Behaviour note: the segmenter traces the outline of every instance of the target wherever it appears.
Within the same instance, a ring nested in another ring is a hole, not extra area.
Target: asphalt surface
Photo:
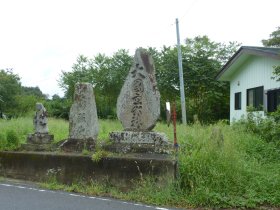
[[[47,190],[36,187],[36,185],[6,181],[2,181],[0,184],[0,210],[141,210],[154,210],[152,209],[161,210],[168,210],[169,208],[158,207],[154,206],[150,206],[143,204],[123,201],[109,198],[86,196],[79,194],[70,193],[61,191],[57,191]]]

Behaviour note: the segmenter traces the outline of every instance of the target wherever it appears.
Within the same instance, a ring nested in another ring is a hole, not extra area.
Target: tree
[[[183,50],[185,51],[183,59],[185,87],[185,91],[187,99],[187,103],[189,110],[189,118],[196,114],[201,122],[208,122],[215,121],[219,119],[228,119],[229,111],[229,85],[228,83],[215,80],[215,77],[222,67],[237,49],[238,44],[234,42],[230,42],[228,45],[211,41],[207,36],[199,36],[192,39],[187,39]]]
[[[266,39],[262,40],[262,44],[266,47],[280,47],[280,26],[278,26],[277,29],[270,34],[270,38],[268,39]]]
[[[98,54],[91,59],[81,55],[78,57],[76,63],[72,67],[72,72],[65,72],[63,71],[59,81],[60,86],[65,90],[65,97],[71,100],[73,97],[74,91],[74,87],[77,82],[86,82],[91,83],[94,87],[94,91],[96,99],[98,114],[101,117],[105,117],[116,116],[115,109],[116,104],[118,95],[128,72],[131,66],[132,62],[131,57],[126,50],[119,50],[111,56],[107,56],[103,54]]]
[[[0,93],[1,97],[0,104],[0,111],[5,112],[9,114],[11,114],[14,110],[17,104],[16,101],[16,97],[21,91],[21,86],[20,79],[18,75],[13,73],[12,69],[7,69],[5,70],[0,70]]]
[[[280,27],[277,27],[277,30],[272,32],[270,35],[270,38],[266,40],[262,40],[263,45],[267,47],[280,47]],[[274,72],[275,77],[272,77],[277,80],[275,81],[280,81],[280,66],[274,66],[274,70],[273,74]]]
[[[38,86],[34,87],[26,87],[22,86],[22,94],[25,95],[31,95],[35,96],[39,98],[46,98],[46,95],[42,93],[42,92]]]
[[[212,41],[206,36],[199,36],[192,39],[187,39],[185,43],[182,46],[182,59],[184,75],[185,93],[186,97],[187,113],[188,120],[192,121],[192,116],[197,115],[199,119],[204,122],[209,122],[221,119],[228,118],[229,112],[229,87],[228,83],[216,81],[215,78],[221,67],[232,55],[236,51],[238,44],[234,42],[227,44],[217,43]],[[156,69],[157,79],[162,101],[162,110],[164,110],[164,102],[168,100],[171,101],[177,101],[179,105],[180,103],[178,66],[177,47],[168,47],[164,46],[159,54],[155,53],[157,62],[156,63]]]

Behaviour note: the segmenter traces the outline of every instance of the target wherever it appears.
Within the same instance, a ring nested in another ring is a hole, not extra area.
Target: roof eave
[[[230,78],[225,76],[225,72],[240,58],[240,56],[244,54],[251,55],[263,56],[270,57],[274,59],[280,60],[280,53],[278,52],[277,52],[266,50],[268,48],[263,48],[263,49],[255,47],[242,46],[229,60],[222,68],[215,78],[216,80],[223,81],[229,81],[230,79]]]

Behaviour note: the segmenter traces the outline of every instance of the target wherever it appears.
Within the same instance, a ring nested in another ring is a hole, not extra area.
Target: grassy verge
[[[273,143],[265,141],[259,136],[245,131],[242,125],[230,126],[220,123],[213,125],[205,126],[198,124],[188,126],[178,125],[177,130],[177,136],[180,144],[179,157],[179,163],[180,177],[176,183],[171,183],[164,187],[158,185],[151,178],[135,183],[135,188],[131,190],[124,192],[120,189],[115,188],[109,184],[99,185],[95,183],[87,184],[79,183],[69,186],[61,185],[52,179],[43,186],[53,189],[62,189],[74,192],[79,192],[94,195],[100,195],[132,200],[158,205],[162,205],[182,207],[205,207],[240,208],[244,207],[255,208],[261,206],[269,206],[280,207],[280,151]],[[32,132],[32,119],[21,118],[9,121],[0,121],[0,141],[8,130],[15,130],[20,138],[20,142],[23,142],[26,134]],[[66,138],[68,134],[68,122],[51,119],[49,121],[49,131],[55,135],[56,141]],[[122,129],[119,122],[108,120],[100,120],[100,130],[99,139],[107,139],[110,131],[118,130]],[[154,130],[166,133],[170,139],[173,139],[173,132],[172,127],[168,127],[164,124],[159,123]]]

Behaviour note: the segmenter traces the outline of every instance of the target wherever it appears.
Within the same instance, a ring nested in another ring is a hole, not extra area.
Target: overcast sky
[[[192,38],[199,35],[208,35],[212,41],[223,42],[236,41],[247,46],[261,46],[261,40],[269,37],[270,33],[280,26],[280,0],[4,0],[3,0],[0,1],[0,69],[10,68],[21,77],[22,85],[27,86],[39,86],[43,92],[50,95],[56,94],[63,95],[62,91],[56,83],[62,70],[71,72],[71,67],[79,54],[91,57],[100,52],[109,55],[121,48],[130,50],[131,55],[137,47],[156,47],[160,49],[163,45],[172,46],[176,44],[176,33],[175,18],[179,18],[181,42],[187,37]]]

